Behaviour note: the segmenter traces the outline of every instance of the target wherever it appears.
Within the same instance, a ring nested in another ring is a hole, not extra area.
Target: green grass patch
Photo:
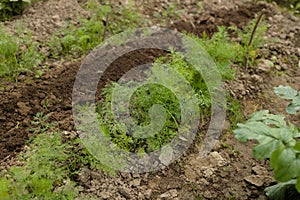
[[[127,29],[137,27],[142,24],[142,18],[140,13],[135,10],[133,6],[130,7],[118,6],[111,3],[100,4],[97,0],[88,0],[83,6],[91,15],[89,19],[83,18],[80,19],[80,25],[76,26],[69,24],[64,28],[55,34],[53,36],[48,44],[50,48],[51,54],[54,58],[61,56],[78,56],[86,54],[91,50],[97,46],[107,37],[111,34],[115,34]]]
[[[43,59],[42,55],[39,51],[39,44],[33,41],[31,37],[31,33],[29,31],[25,34],[22,29],[18,30],[18,34],[14,36],[6,32],[5,28],[2,26],[0,26],[0,77],[7,77],[8,79],[15,80],[19,73],[23,71],[31,71],[41,63]]]
[[[58,58],[67,56],[72,58],[87,54],[91,50],[100,44],[108,36],[129,28],[137,27],[143,23],[141,15],[133,6],[126,7],[107,3],[101,4],[95,0],[88,0],[83,5],[84,9],[91,13],[89,18],[84,18],[80,15],[80,24],[75,26],[70,23],[53,35],[47,43],[43,44],[33,41],[31,32],[25,27],[26,22],[20,22],[19,27],[15,27],[17,33],[13,35],[6,30],[4,26],[0,25],[0,77],[5,77],[11,80],[16,81],[17,76],[24,71],[34,71],[37,78],[42,74],[42,70],[36,70],[34,69],[47,59]],[[49,50],[49,57],[45,58],[40,50],[41,45],[42,46]]]

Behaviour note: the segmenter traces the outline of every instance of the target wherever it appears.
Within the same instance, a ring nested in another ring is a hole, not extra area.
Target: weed
[[[160,104],[166,109],[167,115],[165,125],[159,133],[152,137],[145,139],[137,138],[125,133],[129,130],[121,126],[116,125],[111,109],[112,97],[112,92],[120,85],[116,84],[105,87],[103,95],[107,98],[99,104],[97,110],[99,114],[99,119],[101,124],[101,128],[106,135],[112,138],[113,142],[121,148],[135,152],[149,152],[157,149],[170,141],[175,136],[177,127],[180,122],[179,113],[181,112],[177,108],[179,102],[170,92],[161,86],[147,85],[136,90],[130,101],[130,114],[137,125],[144,126],[149,125],[151,118],[148,112],[152,105],[156,104]],[[199,38],[195,36],[190,36],[197,42],[204,47],[215,61],[223,79],[234,80],[234,70],[231,66],[232,62],[238,62],[242,63],[246,55],[245,51],[240,52],[245,46],[241,43],[233,42],[228,37],[228,30],[223,27],[219,27],[219,31],[210,38],[206,37],[204,33],[204,38]],[[184,60],[183,56],[170,50],[170,55],[157,59],[154,64],[162,65],[166,64],[181,74],[189,83],[192,87],[197,98],[199,107],[202,115],[209,115],[208,109],[211,105],[211,98],[205,82],[197,71]],[[239,102],[227,96],[228,104],[228,109],[231,114],[231,120],[233,125],[242,120]],[[253,39],[251,46],[256,48],[261,46],[261,35],[263,30],[258,28],[257,33],[258,37]],[[245,41],[249,39],[248,34],[241,31],[238,36]],[[253,23],[250,24],[247,30],[251,30]],[[165,98],[170,100],[162,100]],[[124,92],[127,89],[123,88]]]
[[[291,101],[291,103],[287,106],[286,111],[287,113],[292,114],[296,114],[300,109],[300,92],[298,92],[289,86],[281,86],[281,85],[279,86],[274,88],[274,90],[275,94],[281,98],[286,99]]]
[[[180,9],[179,4],[175,2],[170,2],[167,7],[163,7],[162,10],[158,11],[154,13],[153,12],[153,17],[160,23],[164,24],[168,24],[170,20],[175,20],[179,19],[183,12],[185,11],[182,9]]]
[[[178,19],[180,16],[182,12],[183,14],[184,10],[182,10],[178,9],[178,6],[180,6],[176,3],[170,3],[166,9],[164,11],[163,9],[162,16],[165,19],[171,18]]]
[[[239,197],[238,199],[239,195],[235,193],[234,194],[230,194],[230,197],[229,195],[228,200],[234,200],[239,199]]]
[[[71,145],[69,146],[68,151],[69,158],[66,164],[67,166],[68,164],[69,173],[71,178],[79,174],[82,168],[87,167],[91,169],[103,170],[106,172],[111,173],[109,174],[114,175],[117,173],[112,169],[110,168],[105,166],[101,163],[99,162],[95,156],[90,154],[90,153],[83,145],[81,139],[76,139],[74,140],[68,141]]]

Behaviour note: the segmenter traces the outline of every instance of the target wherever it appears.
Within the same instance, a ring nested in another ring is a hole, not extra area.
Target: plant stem
[[[262,11],[259,16],[252,31],[249,41],[247,45],[247,53],[245,58],[244,65],[247,73],[248,64],[249,54],[249,48],[252,44],[254,37],[255,33],[260,22],[264,13],[262,12],[264,11]]]

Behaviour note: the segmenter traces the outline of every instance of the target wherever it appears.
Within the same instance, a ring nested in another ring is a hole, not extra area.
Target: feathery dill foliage
[[[18,34],[13,36],[7,32],[3,26],[0,26],[0,77],[7,77],[14,80],[21,71],[28,71],[32,70],[36,67],[42,62],[43,58],[42,54],[39,52],[38,47],[40,45],[32,40],[30,30],[25,35],[24,30],[19,30]]]
[[[78,139],[64,142],[62,140],[60,132],[47,133],[43,132],[33,139],[29,146],[24,153],[19,154],[19,158],[25,165],[11,167],[7,172],[3,171],[0,175],[0,197],[4,199],[23,199],[28,200],[36,198],[53,200],[58,199],[74,199],[79,196],[78,188],[72,178],[81,171],[84,166],[93,169],[106,170],[112,174],[115,173],[114,172],[102,165],[86,150]]]
[[[155,135],[148,138],[144,138],[134,137],[128,134],[114,121],[114,117],[111,108],[113,90],[119,86],[117,82],[109,85],[104,88],[105,99],[98,104],[97,110],[101,127],[105,134],[111,137],[113,142],[119,146],[119,147],[132,152],[150,152],[160,148],[171,141],[177,133],[181,118],[180,102],[172,91],[162,85],[156,84],[150,84],[144,85],[138,88],[131,97],[129,111],[130,109],[130,114],[136,124],[142,126],[149,125],[151,120],[149,114],[149,110],[153,105],[158,104],[162,106],[166,111],[166,115],[167,115],[165,123],[162,129],[157,133]],[[177,53],[171,52],[168,56],[159,58],[154,62],[152,70],[156,70],[155,65],[159,66],[165,64],[175,70],[180,74],[188,81],[195,93],[195,96],[198,102],[199,107],[202,114],[207,114],[209,113],[208,109],[211,103],[208,89],[204,81],[199,73],[183,59],[183,56]]]

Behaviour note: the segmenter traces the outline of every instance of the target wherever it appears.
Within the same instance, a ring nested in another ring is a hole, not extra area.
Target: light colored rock
[[[176,189],[172,189],[160,195],[161,198],[167,198],[168,199],[173,198],[178,196],[178,193]]]
[[[227,164],[227,160],[222,157],[218,152],[211,152],[209,155],[203,158],[201,158],[197,157],[191,160],[190,163],[196,170],[196,168],[201,169],[203,167],[218,167],[223,166]]]
[[[217,152],[213,152],[209,154],[210,162],[212,166],[222,166],[226,165],[227,161]]]
[[[59,20],[60,18],[60,16],[59,15],[56,15],[52,16],[52,19],[55,20]]]
[[[205,185],[209,185],[210,183],[204,178],[200,178],[198,182],[197,183],[201,186]]]
[[[263,177],[259,175],[252,175],[244,177],[244,180],[249,183],[258,187],[264,186],[262,185],[264,184]]]
[[[145,191],[144,194],[144,195],[146,198],[150,198],[152,193],[152,189],[149,189]]]
[[[213,198],[213,196],[211,192],[209,191],[205,191],[203,195],[204,197],[209,199]]]
[[[123,187],[118,189],[118,191],[121,195],[127,199],[131,199],[132,198],[131,191],[130,189],[125,186]]]
[[[266,59],[262,59],[260,63],[258,64],[257,69],[263,72],[270,72],[273,67],[274,67],[274,63],[271,61]]]
[[[266,175],[267,173],[266,169],[265,168],[258,165],[257,165],[252,168],[253,172],[257,175]]]
[[[213,174],[215,170],[212,168],[208,168],[203,171],[203,176],[206,178],[210,178]]]
[[[133,179],[135,180],[131,181],[131,185],[137,187],[135,186],[139,186],[141,182],[141,179]]]

